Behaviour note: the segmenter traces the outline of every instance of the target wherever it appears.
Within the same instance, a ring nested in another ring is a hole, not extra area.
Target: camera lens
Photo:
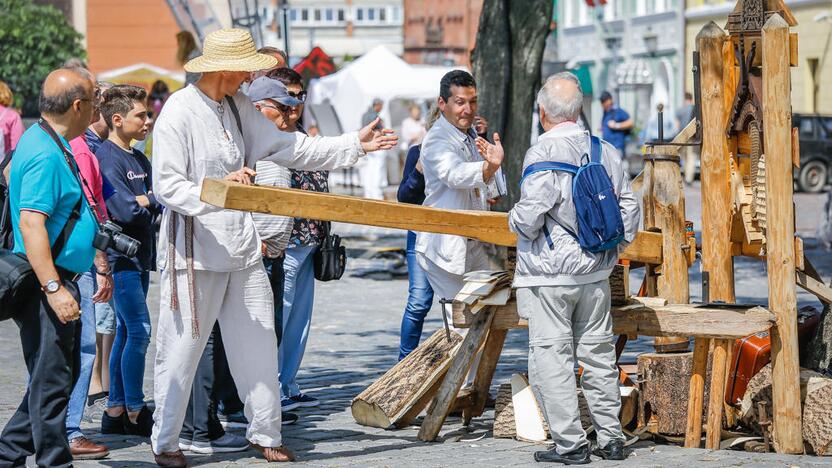
[[[129,257],[134,257],[138,251],[141,244],[140,242],[123,234],[117,233],[113,233],[112,239],[113,249]]]

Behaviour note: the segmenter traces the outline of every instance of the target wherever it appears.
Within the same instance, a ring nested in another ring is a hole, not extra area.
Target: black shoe
[[[132,423],[128,417],[127,412],[123,413],[124,433],[130,435],[136,435],[144,437],[150,437],[152,432],[153,423],[152,412],[145,406],[143,406],[139,413],[136,423]]]
[[[105,410],[102,415],[101,424],[101,434],[126,434],[124,420],[126,413],[123,413],[116,417],[109,416],[109,415]]]
[[[295,424],[298,421],[299,417],[297,414],[289,412],[282,412],[281,419],[282,426]]]
[[[589,446],[585,445],[580,448],[564,454],[558,454],[555,447],[547,451],[539,451],[534,453],[534,459],[538,462],[548,462],[561,463],[567,465],[587,464],[591,462]]]
[[[624,460],[626,457],[624,451],[624,443],[620,440],[613,440],[607,444],[607,446],[603,448],[596,446],[592,453],[606,460]]]

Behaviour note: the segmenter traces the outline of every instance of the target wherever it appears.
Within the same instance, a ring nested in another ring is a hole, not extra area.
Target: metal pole
[[[290,56],[289,25],[289,9],[285,3],[281,6],[281,30],[283,42],[283,49],[288,58]]]

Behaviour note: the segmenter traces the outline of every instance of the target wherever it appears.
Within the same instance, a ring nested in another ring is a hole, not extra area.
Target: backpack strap
[[[602,162],[602,147],[600,139],[596,136],[590,136],[590,147],[591,145],[590,154],[591,162],[600,163]]]
[[[526,177],[537,172],[552,171],[557,171],[566,172],[575,175],[579,168],[574,165],[566,163],[551,161],[543,161],[536,163],[530,164],[523,172],[520,183],[521,186]]]
[[[243,136],[243,132],[240,114],[238,109],[232,97],[227,95],[225,98],[228,103],[232,113],[234,117],[239,131],[241,136]]]

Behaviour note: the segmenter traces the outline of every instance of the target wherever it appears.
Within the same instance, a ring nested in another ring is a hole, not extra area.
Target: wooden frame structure
[[[667,303],[630,305],[613,310],[615,331],[649,336],[694,338],[693,369],[690,381],[685,447],[699,447],[701,439],[705,376],[710,352],[712,365],[705,448],[719,448],[729,356],[733,339],[772,328],[774,439],[777,452],[803,453],[796,318],[796,287],[797,283],[832,304],[832,293],[802,256],[802,244],[794,233],[794,209],[792,199],[792,166],[799,163],[796,135],[791,127],[789,67],[797,62],[797,37],[788,31],[796,22],[781,0],[739,0],[729,19],[730,36],[711,21],[697,36],[699,85],[696,91],[702,119],[689,125],[669,144],[647,146],[645,170],[637,183],[644,189],[644,229],[620,256],[635,266],[646,266],[645,287],[648,295],[663,298]],[[458,235],[512,247],[516,240],[507,225],[506,214],[444,210],[360,198],[257,186],[207,179],[203,183],[202,200],[224,208],[369,225]],[[478,350],[484,350],[463,420],[481,414],[507,330],[524,326],[516,314],[516,301],[502,306],[486,306],[474,314],[465,304],[455,303],[454,325],[470,328],[436,391],[418,436],[425,441],[435,440]],[[688,269],[695,259],[696,246],[686,227],[684,192],[678,162],[678,150],[696,135],[701,135],[702,219],[702,264],[709,280],[709,301],[735,302],[733,256],[743,255],[764,259],[768,264],[769,309],[738,310],[690,306]],[[763,159],[751,161],[752,153]]]

